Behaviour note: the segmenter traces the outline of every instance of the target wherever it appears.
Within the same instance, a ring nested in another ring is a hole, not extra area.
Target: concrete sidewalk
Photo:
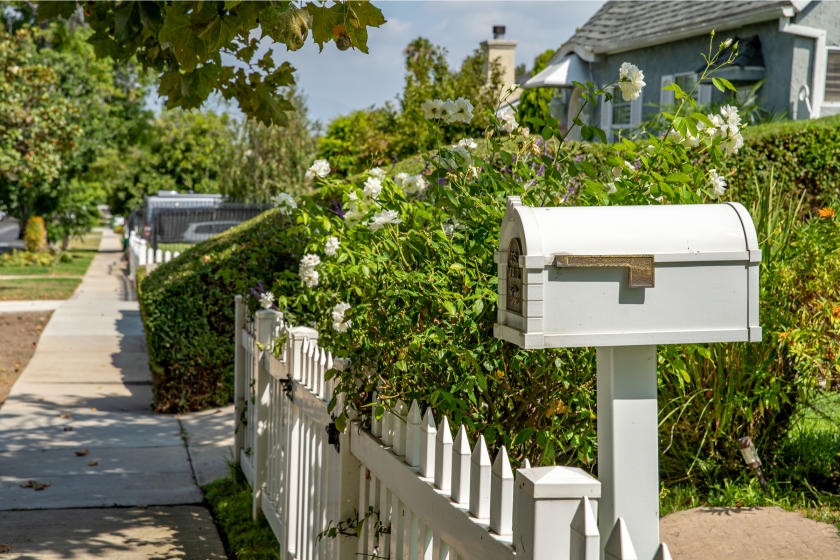
[[[224,551],[198,485],[225,476],[233,438],[233,407],[184,416],[162,415],[151,411],[152,390],[143,332],[137,302],[131,301],[122,270],[122,244],[120,238],[106,229],[98,252],[74,297],[58,305],[40,339],[36,352],[0,410],[0,558],[46,559],[51,558],[226,558]]]

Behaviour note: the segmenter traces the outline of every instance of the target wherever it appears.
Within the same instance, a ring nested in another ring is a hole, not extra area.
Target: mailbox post
[[[604,543],[619,517],[624,518],[639,559],[652,560],[659,546],[657,375],[656,344],[744,341],[759,342],[762,334],[758,321],[758,268],[761,258],[754,226],[746,209],[741,204],[533,208],[522,205],[519,197],[510,197],[500,233],[500,246],[496,256],[499,272],[498,315],[494,335],[527,349],[592,346],[597,348],[597,395],[598,465],[602,494],[599,509],[599,529]]]

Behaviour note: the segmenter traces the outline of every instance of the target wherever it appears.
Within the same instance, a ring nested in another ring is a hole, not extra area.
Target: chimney
[[[500,97],[506,93],[515,82],[515,48],[518,42],[504,39],[506,28],[504,25],[494,25],[492,29],[494,39],[481,42],[481,46],[487,54],[488,61],[497,61],[501,68],[502,72],[502,87],[500,93]],[[514,94],[505,98],[504,101],[511,102],[519,97],[518,89]],[[488,63],[487,70],[488,81],[490,76],[490,67]]]

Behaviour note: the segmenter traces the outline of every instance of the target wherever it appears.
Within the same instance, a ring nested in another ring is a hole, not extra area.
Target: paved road
[[[199,485],[225,475],[233,434],[232,407],[183,417],[157,414],[151,410],[152,392],[145,342],[137,302],[129,300],[124,280],[120,238],[107,229],[103,235],[100,250],[74,296],[57,307],[42,334],[36,352],[0,410],[0,558],[52,559],[101,558],[225,558],[223,547],[208,511],[201,505],[203,498]]]

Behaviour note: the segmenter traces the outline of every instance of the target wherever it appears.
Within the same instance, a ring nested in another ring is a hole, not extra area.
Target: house
[[[769,113],[784,114],[791,119],[800,120],[840,113],[840,2],[796,0],[779,1],[628,1],[610,0],[557,51],[548,67],[525,83],[523,87],[558,87],[558,95],[553,105],[562,125],[568,125],[581,108],[583,90],[572,82],[591,82],[600,86],[616,81],[622,62],[630,62],[643,70],[646,86],[636,101],[623,101],[619,94],[612,101],[580,113],[584,121],[598,125],[613,137],[623,129],[632,129],[662,109],[674,105],[674,92],[661,89],[674,81],[686,92],[692,89],[706,65],[701,55],[710,53],[710,32],[715,31],[713,53],[721,42],[731,39],[738,44],[736,60],[715,74],[732,82],[742,97],[763,81],[758,93],[760,107]],[[694,96],[701,105],[724,103],[728,98],[705,80],[695,90]]]

